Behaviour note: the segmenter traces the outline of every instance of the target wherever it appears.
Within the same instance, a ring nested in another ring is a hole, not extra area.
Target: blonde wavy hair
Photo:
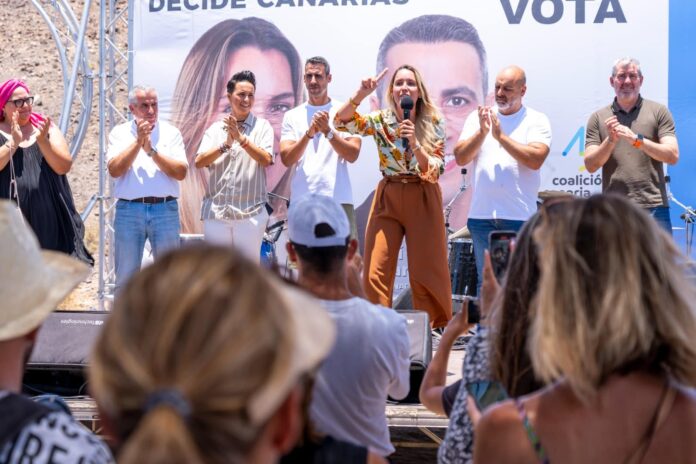
[[[589,401],[611,375],[639,371],[669,376],[686,385],[696,385],[696,293],[686,277],[686,259],[675,246],[673,239],[660,228],[651,217],[625,198],[612,195],[597,195],[589,198],[559,203],[550,207],[563,208],[562,214],[553,214],[553,220],[544,219],[534,235],[540,254],[541,279],[536,301],[536,312],[531,331],[530,353],[535,372],[547,383],[562,377],[582,400]]]
[[[90,366],[90,387],[101,411],[107,418],[122,445],[118,454],[118,463],[188,463],[243,463],[262,432],[270,413],[260,418],[251,409],[261,389],[281,366],[289,365],[293,340],[289,330],[286,303],[261,269],[229,249],[209,246],[184,248],[163,257],[134,276],[116,300],[114,309],[95,347]],[[189,404],[191,412],[188,419],[169,404],[159,404],[148,410],[145,406],[152,393],[163,389],[177,389]]]
[[[398,103],[394,99],[392,95],[396,76],[400,70],[405,69],[414,73],[420,97],[415,103],[416,120],[415,125],[417,138],[428,153],[433,153],[437,150],[442,151],[444,147],[444,138],[440,137],[435,131],[436,121],[442,120],[443,118],[439,110],[432,102],[423,81],[422,77],[415,67],[405,64],[395,70],[390,81],[385,93],[384,101],[388,102],[390,108],[396,115],[398,112],[397,107]]]

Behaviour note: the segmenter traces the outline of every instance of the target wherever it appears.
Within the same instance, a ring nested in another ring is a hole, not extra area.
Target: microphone
[[[403,95],[400,100],[400,106],[403,112],[403,119],[405,120],[410,118],[411,111],[414,107],[414,102],[412,98],[408,95]],[[405,148],[408,149],[408,141],[406,138],[402,138],[403,143]]]

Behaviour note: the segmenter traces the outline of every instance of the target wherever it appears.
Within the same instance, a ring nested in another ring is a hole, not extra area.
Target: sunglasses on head
[[[16,106],[14,107],[20,108],[24,106],[25,104],[32,105],[34,101],[34,97],[30,95],[30,97],[16,99],[10,101]]]

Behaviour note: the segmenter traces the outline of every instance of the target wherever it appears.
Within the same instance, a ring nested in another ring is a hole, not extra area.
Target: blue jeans
[[[489,234],[493,231],[511,231],[518,232],[525,221],[501,219],[468,219],[467,225],[472,238],[477,271],[478,282],[477,287],[477,294],[479,294],[482,283],[482,273],[484,258],[484,251],[489,247]]]
[[[658,225],[667,231],[672,236],[672,225],[670,215],[670,208],[666,206],[659,206],[661,207],[648,208],[647,210],[650,215],[654,218]]]
[[[155,259],[166,251],[179,246],[180,240],[179,236],[180,228],[178,205],[176,200],[155,204],[147,204],[120,200],[116,203],[114,225],[114,242],[116,286],[115,290],[118,291],[127,281],[133,273],[140,269],[146,239],[149,240]]]

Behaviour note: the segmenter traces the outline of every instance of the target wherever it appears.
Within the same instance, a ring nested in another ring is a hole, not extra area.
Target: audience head
[[[183,248],[164,256],[134,276],[116,300],[112,314],[96,344],[90,368],[91,389],[105,421],[120,444],[119,463],[208,463],[273,462],[292,447],[301,430],[300,409],[307,377],[331,349],[335,331],[329,316],[299,289],[286,286],[229,248],[202,245]]]
[[[291,257],[295,255],[299,259],[300,273],[310,273],[320,275],[325,275],[343,271],[347,256],[350,257],[355,251],[357,243],[350,239],[350,225],[344,209],[332,198],[325,196],[313,194],[306,194],[296,201],[292,202],[288,211],[288,234],[289,238],[288,251]]]
[[[638,371],[667,375],[687,385],[696,385],[696,293],[686,279],[686,260],[677,249],[671,237],[659,228],[652,218],[626,198],[612,195],[597,195],[586,199],[579,199],[550,206],[563,209],[552,216],[542,213],[542,224],[533,235],[540,252],[541,279],[537,301],[537,312],[532,326],[530,350],[534,369],[547,383],[562,376],[581,399],[589,400],[611,375]]]
[[[539,260],[537,248],[532,237],[541,222],[542,214],[538,211],[525,223],[516,239],[514,248],[499,299],[495,303],[492,351],[492,368],[494,377],[498,379],[513,398],[538,390],[542,385],[535,377],[528,350],[528,336],[532,319],[532,302],[539,286]],[[564,203],[571,198],[549,200],[543,207],[547,217],[553,217],[560,208],[549,206],[559,202]]]

